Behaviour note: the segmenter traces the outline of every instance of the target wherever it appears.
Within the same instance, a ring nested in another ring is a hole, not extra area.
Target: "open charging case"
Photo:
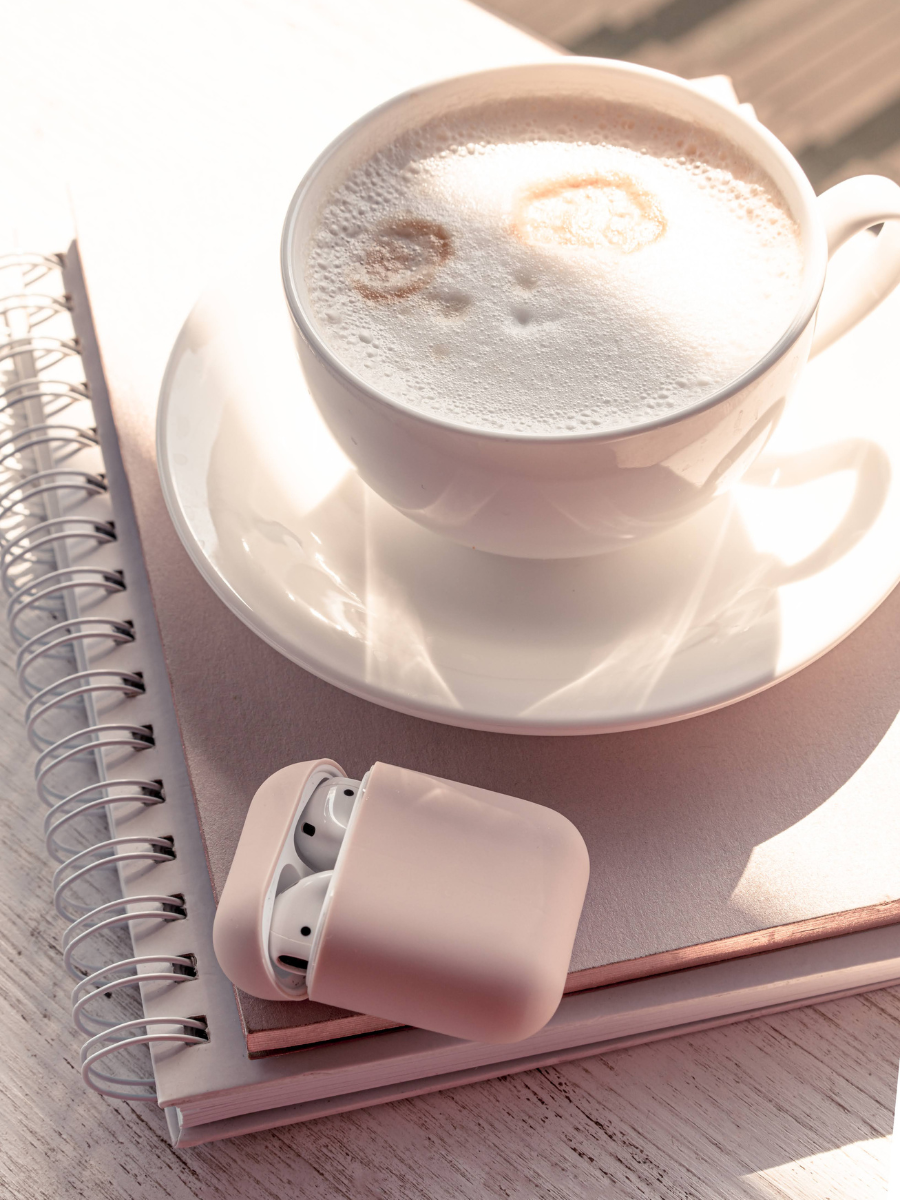
[[[348,779],[335,761],[321,759],[285,767],[270,777],[254,795],[216,915],[213,946],[224,972],[238,988],[264,999],[314,1001],[474,1041],[515,1042],[537,1032],[555,1011],[563,992],[589,874],[588,852],[577,829],[561,814],[532,802],[377,762],[360,781]]]

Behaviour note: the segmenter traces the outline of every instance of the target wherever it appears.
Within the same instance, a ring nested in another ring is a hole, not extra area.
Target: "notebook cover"
[[[451,37],[436,38],[425,11],[398,54],[351,63],[335,54],[328,105],[321,105],[322,63],[305,79],[304,30],[296,30],[296,70],[256,97],[220,92],[208,108],[181,113],[170,121],[165,152],[148,165],[145,145],[122,148],[121,185],[75,188],[80,251],[113,413],[132,496],[214,891],[220,893],[253,791],[268,774],[290,762],[327,754],[358,778],[376,758],[551,805],[573,820],[586,838],[592,861],[591,884],[570,967],[569,988],[575,991],[900,920],[900,813],[895,798],[900,736],[895,721],[900,705],[900,594],[896,593],[844,644],[795,677],[739,705],[688,721],[644,731],[578,738],[531,738],[466,731],[403,716],[348,695],[303,671],[256,638],[208,589],[178,541],[163,504],[154,458],[155,404],[169,349],[194,298],[228,258],[256,243],[258,253],[276,253],[279,219],[307,161],[353,116],[414,82],[490,64],[547,57],[548,49],[466,7]],[[238,995],[249,1051],[257,1053],[383,1028],[388,1023],[306,1002],[278,1004]],[[301,127],[293,117],[304,100],[315,117]],[[231,169],[245,152],[253,169]]]

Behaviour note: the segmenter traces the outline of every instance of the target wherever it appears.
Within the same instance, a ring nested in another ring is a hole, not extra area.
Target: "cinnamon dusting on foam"
[[[786,329],[799,304],[803,267],[800,233],[775,183],[725,137],[650,109],[582,97],[536,97],[495,101],[442,115],[376,147],[344,176],[325,199],[302,266],[316,323],[333,352],[371,384],[409,407],[478,428],[539,433],[617,429],[679,411],[707,397],[757,361]]]
[[[660,239],[666,233],[667,221],[657,198],[632,177],[621,172],[575,175],[530,186],[516,196],[511,219],[511,230],[519,240],[530,245],[596,249],[611,247],[628,254]]]
[[[364,253],[361,268],[351,280],[354,287],[365,299],[373,301],[392,301],[413,295],[431,282],[437,271],[453,254],[452,239],[444,226],[414,216],[387,221],[372,232]]]

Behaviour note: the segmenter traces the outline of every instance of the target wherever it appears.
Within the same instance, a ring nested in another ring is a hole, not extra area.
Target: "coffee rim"
[[[348,380],[371,401],[430,427],[460,436],[526,445],[613,442],[665,428],[711,409],[747,388],[780,360],[814,320],[825,283],[828,254],[824,229],[819,221],[818,228],[800,232],[804,282],[799,309],[779,339],[749,368],[706,398],[656,418],[603,430],[519,431],[484,428],[421,410],[371,385],[333,351],[317,329],[314,318],[302,302],[294,271],[294,235],[300,210],[316,178],[328,164],[336,151],[355,139],[373,119],[448,86],[531,71],[560,71],[589,68],[609,74],[644,77],[678,92],[688,92],[694,102],[719,117],[738,134],[749,134],[776,158],[795,187],[807,216],[816,212],[816,194],[797,160],[776,136],[758,121],[751,122],[735,107],[727,105],[693,87],[689,81],[657,69],[609,59],[568,56],[561,59],[504,66],[448,77],[400,93],[362,115],[329,143],[306,171],[290,202],[283,226],[280,254],[283,289],[291,317],[314,353],[337,375]],[[755,152],[751,157],[766,170],[766,165]],[[734,142],[743,149],[743,140],[735,135]]]

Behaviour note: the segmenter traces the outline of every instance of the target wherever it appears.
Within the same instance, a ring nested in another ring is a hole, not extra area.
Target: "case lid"
[[[555,1011],[563,992],[589,873],[588,853],[579,831],[563,816],[541,805],[377,762],[365,779],[339,856],[307,976],[310,999],[466,1039],[487,1042],[510,1042],[526,1038],[541,1028]]]

